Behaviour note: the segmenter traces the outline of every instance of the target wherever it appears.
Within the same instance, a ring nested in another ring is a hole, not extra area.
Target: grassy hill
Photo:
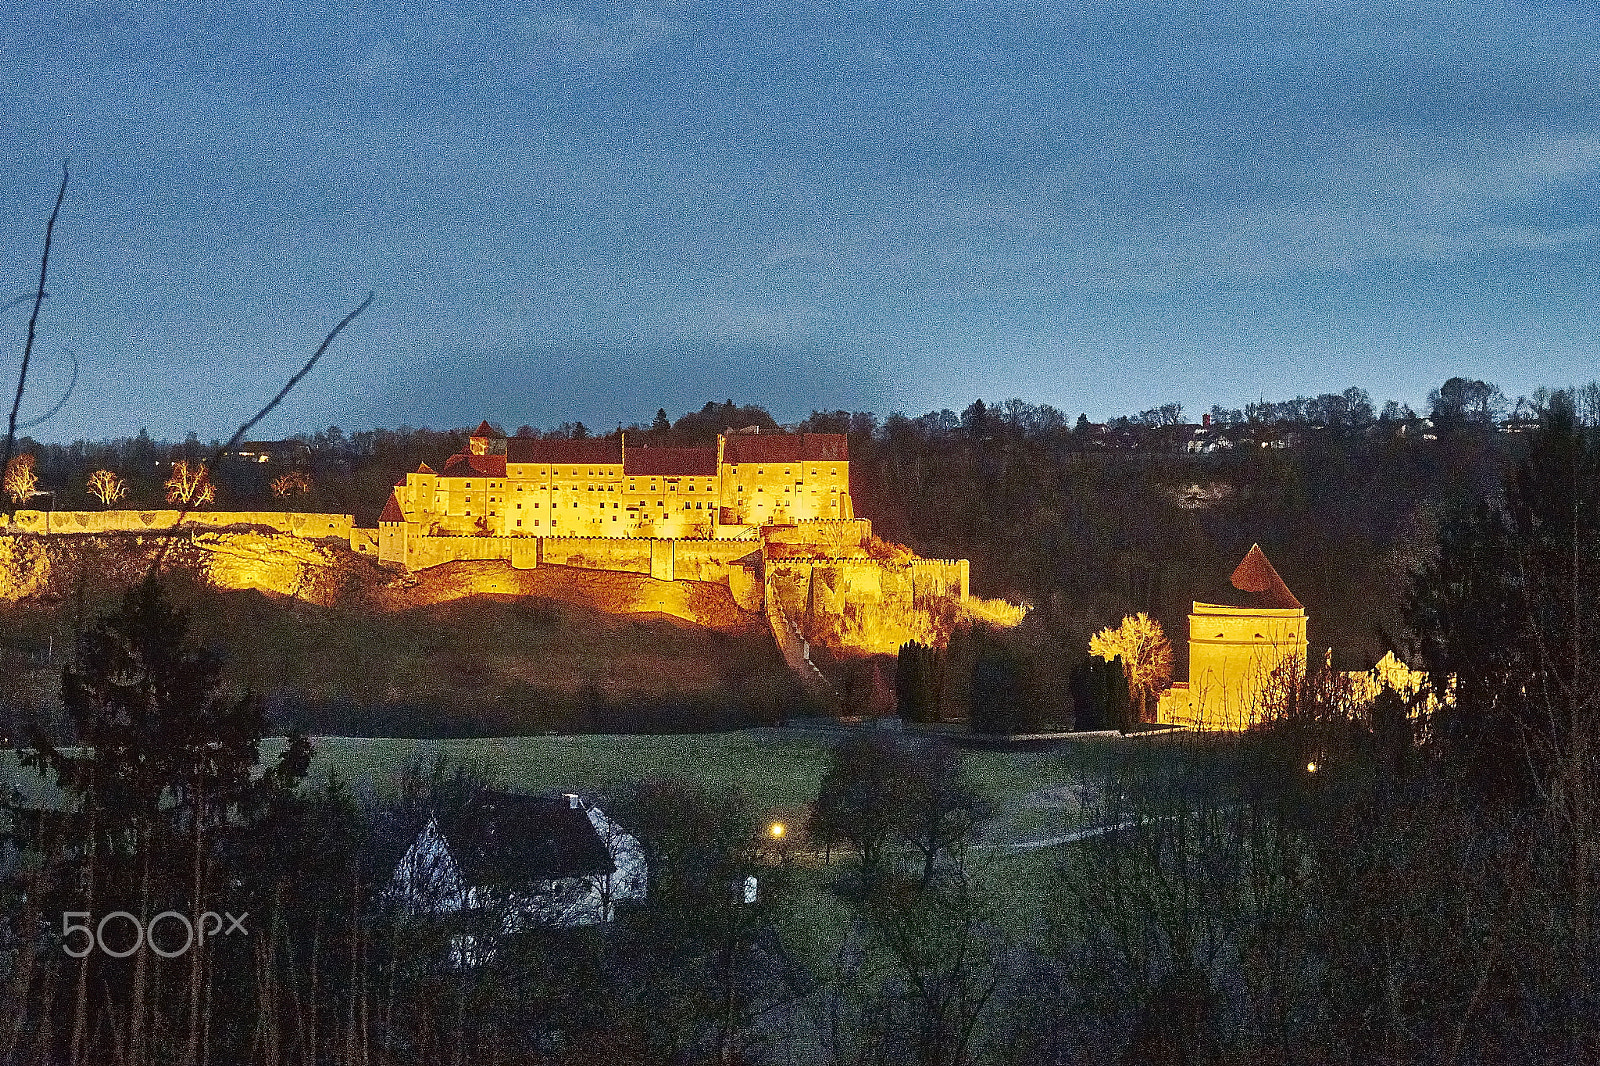
[[[428,596],[420,606],[386,610],[313,604],[253,591],[222,592],[179,580],[173,595],[191,611],[193,634],[225,655],[227,685],[260,693],[280,726],[298,722],[314,732],[399,737],[477,736],[596,730],[669,732],[772,721],[805,707],[766,630],[736,620],[717,629],[665,613],[612,614],[584,603],[595,591],[553,575],[540,575],[545,595]],[[82,603],[67,590],[64,595],[0,605],[0,713],[11,736],[28,716],[58,717],[59,673],[72,648],[74,628],[110,601],[104,589]]]

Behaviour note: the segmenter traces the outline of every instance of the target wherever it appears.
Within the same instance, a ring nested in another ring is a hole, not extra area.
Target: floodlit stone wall
[[[328,537],[349,540],[354,526],[353,515],[264,511],[218,511],[196,510],[184,513],[174,509],[135,510],[114,509],[103,511],[57,511],[19,510],[11,518],[9,527],[12,531],[45,534],[128,532],[147,532],[176,528],[180,521],[184,528],[224,528],[234,526],[266,527],[283,534],[308,538]]]

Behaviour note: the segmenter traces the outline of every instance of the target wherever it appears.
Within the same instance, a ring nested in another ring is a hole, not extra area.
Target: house
[[[452,956],[459,965],[484,961],[493,951],[492,937],[530,928],[570,928],[611,922],[617,902],[643,899],[647,883],[646,862],[638,840],[614,823],[601,809],[575,795],[530,796],[488,791],[479,793],[459,811],[429,815],[399,859],[387,890],[388,898],[408,917],[458,918],[465,930],[452,941]]]

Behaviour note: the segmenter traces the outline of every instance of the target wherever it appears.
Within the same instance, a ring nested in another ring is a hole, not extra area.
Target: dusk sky
[[[226,436],[312,351],[324,332],[371,289],[377,300],[257,437],[326,427],[584,422],[601,429],[732,397],[793,421],[816,407],[919,412],[1015,396],[1102,418],[1177,400],[1188,410],[1360,387],[1414,404],[1454,373],[1496,381],[1509,395],[1600,377],[1596,280],[1600,257],[1600,21],[1595,5],[803,3],[516,3],[488,16],[476,5],[89,3],[21,1],[4,14],[3,302],[30,291],[61,161],[72,167],[24,419],[55,402],[76,352],[81,384],[40,438]],[[12,390],[27,314],[16,307],[0,315]]]

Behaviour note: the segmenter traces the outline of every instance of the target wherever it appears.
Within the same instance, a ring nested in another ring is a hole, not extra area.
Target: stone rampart
[[[651,565],[653,540],[644,538],[568,537],[556,538],[542,538],[542,562],[586,569],[628,572],[650,575],[652,571]]]
[[[949,560],[915,559],[908,563],[914,597],[949,596],[964,602],[968,601],[970,588],[970,564],[968,560]]]
[[[148,532],[177,528],[181,524],[182,528],[217,529],[238,526],[264,527],[283,534],[312,539],[328,537],[349,540],[354,526],[353,515],[265,511],[193,511],[183,513],[175,509],[129,510],[116,509],[104,511],[57,511],[19,510],[12,516],[10,527],[12,531],[42,534]]]
[[[513,541],[520,538],[482,536],[468,537],[420,536],[407,538],[405,563],[409,570],[418,570],[458,561],[511,560],[513,551]]]
[[[805,519],[791,526],[768,526],[762,533],[769,544],[811,547],[841,552],[859,548],[871,538],[871,522],[865,519]]]
[[[766,578],[765,610],[770,627],[779,650],[789,668],[813,694],[827,702],[834,702],[835,696],[831,686],[810,658],[808,643],[785,612],[779,595],[773,584],[774,574],[769,571]]]

